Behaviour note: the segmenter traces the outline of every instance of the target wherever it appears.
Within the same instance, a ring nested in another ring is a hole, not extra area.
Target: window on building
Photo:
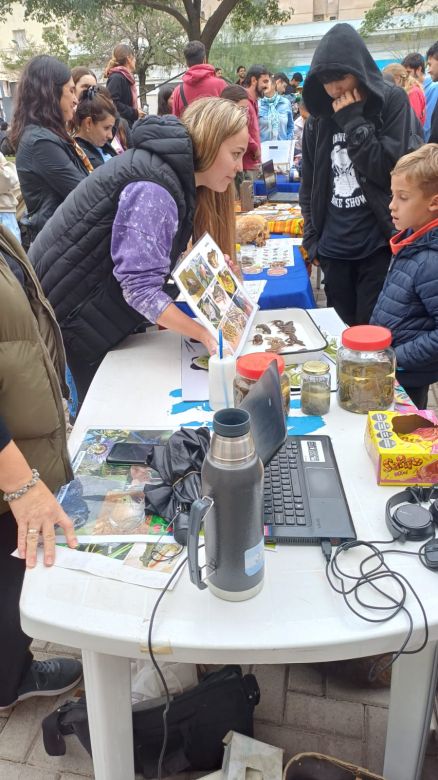
[[[337,18],[337,15],[331,15],[330,17],[329,15],[329,20],[337,20],[338,16]]]
[[[323,21],[325,20],[325,15],[323,14],[314,14],[313,16],[313,20],[314,22]]]
[[[19,30],[13,30],[12,39],[14,44],[19,48],[24,48],[27,46],[26,31],[23,29]]]

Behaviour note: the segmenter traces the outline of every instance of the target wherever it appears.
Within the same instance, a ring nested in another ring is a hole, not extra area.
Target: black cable
[[[165,692],[166,704],[163,713],[163,741],[159,758],[157,770],[157,780],[162,780],[162,766],[167,746],[168,736],[167,716],[170,708],[170,693],[164,676],[156,660],[152,645],[152,632],[154,619],[159,605],[161,601],[171,584],[187,561],[186,556],[177,567],[171,576],[155,602],[151,615],[148,633],[148,648],[150,657],[153,665],[161,681]]]
[[[337,548],[333,556],[331,546],[328,542],[322,543],[322,551],[326,561],[326,576],[330,586],[335,592],[341,595],[348,609],[359,618],[371,623],[385,623],[403,611],[408,620],[408,630],[401,646],[393,655],[389,662],[380,667],[376,661],[369,673],[369,679],[373,680],[378,672],[382,672],[391,666],[400,655],[418,653],[426,646],[429,634],[426,612],[418,595],[405,576],[391,569],[387,564],[384,557],[387,553],[392,553],[417,556],[424,565],[424,548],[426,543],[416,552],[394,549],[382,551],[375,544],[392,544],[394,539],[375,542],[356,541],[344,543]],[[412,615],[405,603],[409,592],[413,595],[421,611],[424,623],[424,638],[420,646],[412,651],[406,649],[412,636],[414,623]],[[341,555],[358,546],[368,548],[371,552],[359,563],[359,575],[353,575],[344,570],[340,564]],[[365,586],[370,587],[386,600],[387,604],[379,605],[372,604],[361,594]],[[399,594],[395,597],[385,591],[380,583],[388,579],[395,583]],[[363,609],[387,613],[374,617],[364,614]]]
[[[166,704],[163,713],[163,740],[158,763],[157,772],[157,780],[162,780],[162,770],[164,758],[167,746],[168,736],[168,729],[167,718],[171,703],[169,690],[166,681],[157,661],[156,660],[152,645],[152,633],[154,621],[159,604],[173,581],[177,576],[179,572],[188,560],[187,555],[177,567],[158,597],[153,607],[150,619],[148,634],[148,648],[150,657],[153,665],[162,683],[165,692]],[[201,544],[198,549],[203,549],[204,544]]]

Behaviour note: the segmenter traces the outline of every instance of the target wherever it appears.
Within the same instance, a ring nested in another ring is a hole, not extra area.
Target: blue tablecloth
[[[290,182],[287,176],[279,174],[277,176],[277,190],[280,192],[298,192],[300,187],[300,182]],[[266,189],[265,185],[264,180],[255,180],[253,184],[253,190],[254,196],[259,196],[266,195]]]
[[[258,301],[260,309],[299,308],[317,308],[314,298],[309,276],[298,246],[294,246],[294,266],[287,268],[287,274],[279,277],[268,276],[266,270],[259,274],[244,275],[245,280],[255,280],[266,279],[267,283]],[[270,238],[290,238],[290,236],[273,234]]]

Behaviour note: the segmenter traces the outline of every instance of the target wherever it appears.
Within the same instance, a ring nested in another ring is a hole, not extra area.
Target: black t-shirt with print
[[[332,142],[330,182],[330,198],[327,210],[327,215],[322,233],[318,243],[318,255],[329,258],[338,259],[360,259],[368,256],[387,243],[379,228],[374,215],[368,205],[364,194],[359,184],[354,168],[347,151],[346,136],[344,132],[334,132]]]

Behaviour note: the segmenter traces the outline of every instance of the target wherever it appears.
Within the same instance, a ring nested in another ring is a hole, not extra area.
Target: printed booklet
[[[228,266],[222,252],[209,234],[205,233],[173,272],[173,277],[190,307],[201,323],[219,340],[219,331],[222,330],[224,344],[236,357],[243,347],[258,307],[253,301]]]

